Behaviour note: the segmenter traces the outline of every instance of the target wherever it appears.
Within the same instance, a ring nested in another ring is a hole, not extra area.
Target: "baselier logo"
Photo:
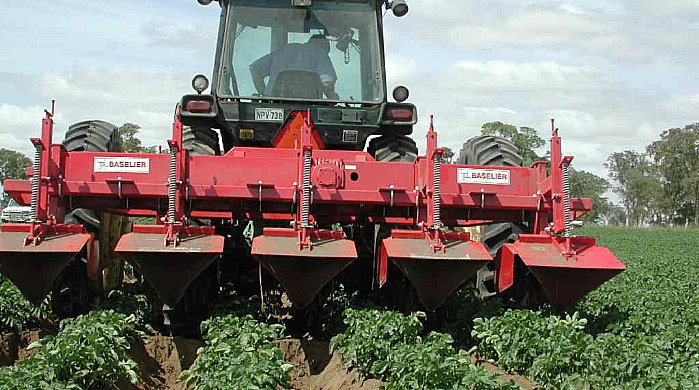
[[[460,168],[458,171],[458,183],[484,184],[501,185],[510,185],[511,172],[508,170],[482,169]]]
[[[150,158],[144,158],[114,157],[94,157],[94,172],[105,173],[113,172],[116,173],[150,173]]]

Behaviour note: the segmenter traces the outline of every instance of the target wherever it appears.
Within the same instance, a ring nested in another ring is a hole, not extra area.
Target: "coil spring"
[[[564,206],[565,228],[564,237],[571,237],[572,226],[571,209],[571,202],[570,197],[571,192],[569,170],[569,164],[563,164],[562,170],[563,176],[563,186]]]
[[[35,145],[35,149],[33,165],[33,174],[31,182],[31,222],[34,223],[38,222],[38,214],[39,192],[41,169],[42,145]]]
[[[304,153],[303,185],[302,193],[301,206],[301,221],[302,227],[306,228],[310,227],[309,212],[310,205],[311,187],[311,166],[312,162],[311,157],[311,151],[307,149]]]
[[[175,223],[175,209],[176,187],[176,182],[177,156],[177,150],[173,147],[170,152],[171,156],[170,165],[170,171],[168,181],[168,223],[173,224]]]
[[[441,165],[442,161],[441,159],[441,155],[435,154],[434,158],[433,189],[433,226],[435,229],[439,229],[442,227],[441,216]]]

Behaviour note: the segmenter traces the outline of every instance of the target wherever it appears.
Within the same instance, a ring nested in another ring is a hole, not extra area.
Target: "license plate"
[[[284,120],[284,109],[268,108],[255,108],[255,121],[269,121],[280,122]]]

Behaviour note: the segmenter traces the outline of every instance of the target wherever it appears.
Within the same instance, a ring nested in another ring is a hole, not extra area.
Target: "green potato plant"
[[[347,329],[333,338],[330,345],[332,351],[338,352],[348,368],[356,368],[361,375],[378,378],[389,383],[385,389],[396,390],[461,389],[468,390],[503,389],[515,389],[520,388],[512,382],[504,383],[483,369],[473,365],[467,353],[463,351],[456,351],[453,347],[454,340],[450,335],[432,332],[423,337],[423,326],[421,320],[425,318],[425,314],[420,312],[405,316],[399,313],[372,309],[359,310],[347,309],[344,316]]]
[[[128,358],[126,354],[132,343],[142,341],[143,334],[136,330],[137,318],[110,311],[94,311],[86,315],[64,320],[61,324],[61,329],[57,336],[47,336],[29,346],[29,350],[35,349],[37,353],[21,362],[18,366],[0,369],[0,389],[51,389],[55,388],[70,389],[101,389],[112,388],[117,384],[136,383],[138,379],[135,362]]]
[[[49,314],[50,302],[48,297],[40,306],[35,306],[25,299],[17,287],[8,279],[0,275],[0,331],[18,331],[32,327],[48,320]]]
[[[549,315],[525,310],[509,311],[502,316],[475,320],[472,335],[478,342],[477,353],[510,372],[525,375],[547,388],[596,389],[699,389],[699,257],[696,249],[699,244],[699,230],[627,229],[596,228],[583,232],[597,237],[601,245],[609,247],[629,267],[626,271],[587,296],[578,306],[578,312],[565,315]]]
[[[202,323],[201,327],[206,345],[198,350],[199,358],[190,369],[182,372],[180,379],[186,383],[189,388],[200,390],[227,389],[253,390],[289,388],[290,377],[288,373],[294,366],[284,361],[282,352],[273,342],[283,337],[284,327],[280,325],[271,325],[259,322],[251,316],[239,317],[229,316],[216,317]]]

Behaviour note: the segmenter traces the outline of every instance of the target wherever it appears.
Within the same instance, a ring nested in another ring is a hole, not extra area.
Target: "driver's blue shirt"
[[[328,55],[322,48],[312,44],[292,43],[285,46],[259,59],[250,65],[250,68],[259,75],[269,78],[265,88],[265,95],[270,97],[275,80],[282,71],[295,69],[306,70],[318,73],[321,83],[333,83],[338,79],[333,65]]]

